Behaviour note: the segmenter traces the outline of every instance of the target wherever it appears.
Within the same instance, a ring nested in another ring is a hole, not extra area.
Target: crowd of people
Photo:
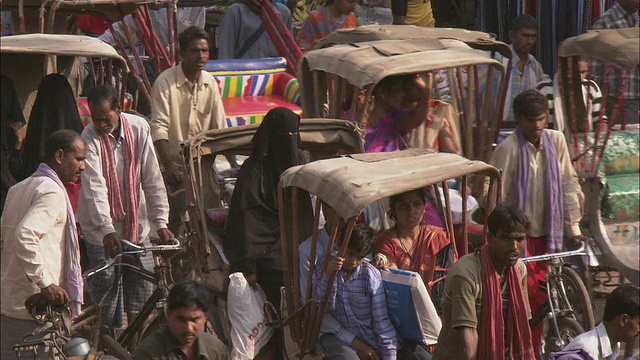
[[[539,359],[543,327],[529,328],[529,317],[548,299],[538,284],[545,279],[546,264],[525,265],[519,257],[560,251],[585,240],[579,225],[584,200],[562,131],[556,80],[546,75],[531,52],[537,36],[536,19],[522,15],[512,21],[509,34],[513,59],[504,114],[506,123],[512,122],[516,130],[496,147],[489,162],[503,171],[503,204],[487,215],[488,240],[480,250],[457,259],[434,203],[434,188],[417,189],[390,197],[389,215],[394,226],[377,234],[368,224],[358,223],[351,233],[344,256],[338,256],[339,241],[329,250],[332,230],[344,231],[345,223],[327,204],[321,204],[326,222],[318,232],[315,259],[311,259],[311,239],[299,244],[300,291],[317,299],[329,298],[328,310],[323,319],[318,342],[328,359]],[[87,93],[92,122],[83,128],[69,81],[56,73],[43,78],[27,126],[11,79],[2,75],[2,191],[1,358],[15,358],[13,346],[39,327],[23,303],[31,295],[40,294],[51,304],[67,304],[75,316],[87,302],[84,288],[100,306],[103,324],[122,328],[136,316],[154,288],[125,267],[112,269],[84,282],[81,270],[97,267],[122,252],[122,238],[136,244],[171,243],[187,205],[184,199],[167,195],[184,184],[180,142],[205,131],[227,127],[219,89],[214,77],[204,70],[210,51],[209,35],[194,25],[179,34],[181,62],[159,75],[153,86],[150,120],[123,111],[118,90],[109,85],[95,86]],[[282,173],[301,163],[299,115],[284,107],[269,110],[253,138],[251,155],[242,163],[229,208],[223,248],[234,272],[251,268],[270,303],[280,305],[284,275],[277,188]],[[374,88],[369,108],[347,110],[345,118],[367,118],[364,139],[366,152],[390,152],[407,148],[408,134],[427,121],[437,104],[434,98],[434,72],[388,77]],[[136,349],[135,359],[184,358],[227,359],[230,353],[216,337],[204,332],[211,295],[205,286],[193,281],[174,284],[167,298],[167,328],[146,338]],[[395,268],[417,272],[431,294],[442,299],[442,329],[433,355],[419,344],[400,337],[388,314],[380,270]],[[631,342],[638,333],[640,318],[639,288],[624,284],[609,294],[602,323],[572,341],[564,350],[595,359],[616,359],[620,341]],[[240,0],[228,8],[220,23],[220,58],[246,59],[279,55],[260,22],[258,2]],[[354,0],[330,0],[308,11],[296,40],[305,52],[333,30],[358,26]],[[638,0],[620,0],[595,23],[594,28],[640,27]],[[435,26],[429,1],[391,1],[394,23]],[[601,78],[611,75],[582,61],[583,99],[595,117],[603,98],[596,81],[589,78],[589,70]],[[638,123],[638,72],[636,68],[624,92],[626,124]],[[442,152],[461,153],[451,126],[442,127],[435,148]],[[442,288],[433,288],[442,252],[448,252],[453,263]],[[219,198],[212,173],[205,173],[203,191],[206,207],[214,207]],[[274,7],[290,31],[292,20],[288,4],[274,3]],[[152,268],[150,256],[133,256],[131,260],[137,266]],[[311,215],[313,209],[311,199],[303,198],[298,206]],[[555,130],[546,128],[551,113]],[[331,260],[324,267],[322,261],[328,252]],[[497,59],[506,65],[510,62],[498,54]],[[281,332],[275,341],[282,347]]]

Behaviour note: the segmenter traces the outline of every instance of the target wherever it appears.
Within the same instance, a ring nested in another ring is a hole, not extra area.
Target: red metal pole
[[[131,70],[133,77],[146,100],[151,104],[151,99],[150,94],[143,82],[141,78],[136,74],[134,70],[133,64],[127,54],[123,43],[119,36],[113,27],[113,24],[109,24],[110,29],[115,40],[128,66]],[[126,84],[126,79],[123,79],[123,83]]]

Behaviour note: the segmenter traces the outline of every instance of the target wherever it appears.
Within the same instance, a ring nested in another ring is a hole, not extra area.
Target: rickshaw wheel
[[[580,324],[579,322],[571,318],[562,316],[557,318],[558,328],[560,333],[560,338],[555,333],[551,320],[547,319],[545,321],[545,329],[546,333],[543,337],[542,352],[542,358],[546,360],[551,352],[555,352],[562,351],[563,347],[568,345],[575,337],[585,332],[584,328]],[[561,346],[560,339],[561,338],[564,343],[565,344]]]
[[[575,315],[576,319],[583,328],[589,330],[595,327],[595,319],[591,300],[590,296],[582,279],[574,269],[569,266],[564,266],[562,270],[561,276],[568,300],[571,305]]]

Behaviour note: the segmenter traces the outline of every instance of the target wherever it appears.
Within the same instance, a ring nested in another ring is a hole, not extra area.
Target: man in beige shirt
[[[531,226],[528,232],[527,255],[536,255],[560,251],[564,248],[563,237],[567,237],[572,245],[583,239],[579,225],[581,215],[575,169],[572,164],[569,151],[563,134],[559,131],[546,129],[548,118],[548,103],[545,97],[535,90],[529,90],[520,94],[514,99],[513,108],[517,126],[513,134],[500,143],[493,153],[490,163],[503,171],[502,191],[504,204],[519,207],[531,220]],[[546,265],[543,261],[529,264],[529,294],[532,311],[536,311],[546,300],[546,293],[539,291],[538,282],[543,281],[546,273]],[[541,326],[533,334],[534,348],[538,348],[541,337]]]
[[[69,199],[62,182],[77,182],[85,168],[86,146],[80,135],[70,130],[60,130],[52,134],[47,140],[45,151],[46,163],[42,163],[34,174],[14,186],[9,190],[6,202],[6,210],[1,217],[1,235],[4,242],[2,256],[1,289],[1,359],[9,359],[17,357],[12,347],[21,341],[22,337],[36,329],[40,324],[34,320],[25,307],[25,300],[32,295],[40,293],[48,303],[58,304],[71,303],[73,312],[77,313],[82,302],[82,283],[78,243],[75,220]]]
[[[213,76],[204,70],[209,56],[209,36],[201,27],[193,26],[184,30],[179,36],[181,63],[163,72],[154,83],[152,94],[151,133],[160,162],[164,168],[164,178],[169,187],[178,188],[182,182],[182,161],[180,143],[185,140],[207,130],[227,128],[225,115],[218,85]],[[217,198],[215,191],[218,187],[205,186],[205,204],[214,205]],[[174,222],[179,220],[179,213],[185,209],[177,209],[171,200],[170,228],[174,228]],[[210,172],[204,174],[207,179],[213,176]],[[212,166],[203,166],[206,171]]]

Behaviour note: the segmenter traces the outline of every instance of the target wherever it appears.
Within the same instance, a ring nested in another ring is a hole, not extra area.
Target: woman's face
[[[411,192],[400,195],[399,201],[394,205],[393,210],[397,218],[396,223],[399,228],[408,230],[419,226],[425,211],[425,200],[416,192]]]
[[[335,0],[334,7],[335,5],[341,15],[347,15],[355,11],[358,1],[356,0]]]

